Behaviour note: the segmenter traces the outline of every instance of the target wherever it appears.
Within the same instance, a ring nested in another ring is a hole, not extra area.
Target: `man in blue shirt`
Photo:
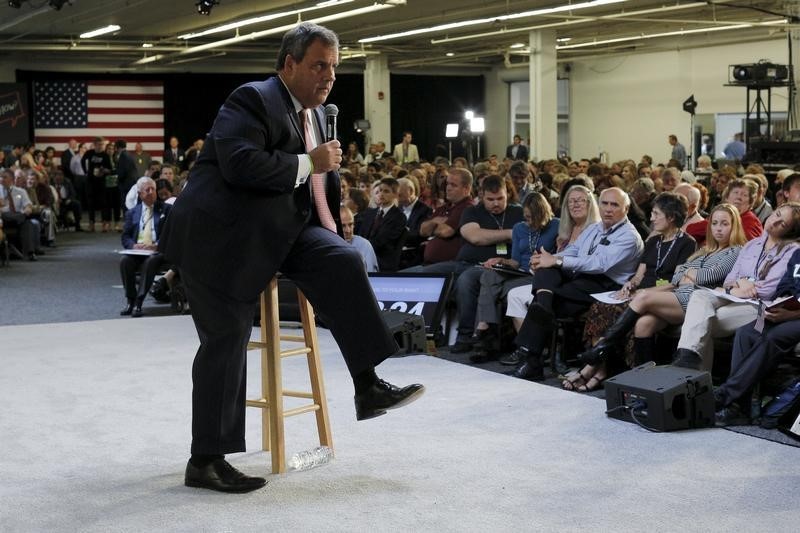
[[[534,255],[531,261],[535,273],[532,290],[535,297],[530,307],[515,341],[518,350],[512,355],[525,362],[513,373],[515,377],[538,381],[543,379],[542,352],[552,332],[555,318],[578,316],[587,310],[594,301],[590,294],[619,289],[635,272],[643,249],[642,239],[627,218],[630,199],[623,190],[613,187],[604,190],[600,196],[601,221],[594,224],[583,231],[578,239],[556,256],[543,250]]]
[[[732,141],[727,144],[723,150],[724,158],[740,161],[744,158],[746,151],[746,147],[743,141],[743,133],[736,133]]]

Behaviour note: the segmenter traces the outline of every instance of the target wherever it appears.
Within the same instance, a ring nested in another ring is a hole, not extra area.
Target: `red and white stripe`
[[[47,146],[55,147],[58,155],[67,148],[70,140],[75,139],[81,142],[91,142],[94,137],[100,136],[112,142],[118,139],[126,139],[129,151],[133,151],[135,144],[141,142],[145,151],[149,152],[152,156],[160,158],[165,147],[164,126],[164,96],[163,81],[89,81],[87,85],[88,99],[88,128],[36,128],[33,136],[38,149],[42,149]]]

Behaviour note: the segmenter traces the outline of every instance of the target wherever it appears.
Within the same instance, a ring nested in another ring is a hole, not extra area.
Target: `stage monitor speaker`
[[[715,420],[714,402],[711,375],[707,372],[671,366],[654,366],[651,362],[605,380],[605,387],[608,416],[630,422],[637,422],[655,431],[667,431],[714,426]]]
[[[395,355],[417,353],[425,353],[427,348],[425,326],[424,320],[421,316],[404,312],[392,311],[383,311],[382,314],[384,321],[391,332],[399,347]]]

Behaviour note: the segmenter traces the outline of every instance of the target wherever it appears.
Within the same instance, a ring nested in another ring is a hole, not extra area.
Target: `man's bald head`
[[[674,192],[686,198],[688,205],[688,216],[694,215],[697,211],[701,199],[701,195],[698,189],[687,183],[682,183],[675,187]]]

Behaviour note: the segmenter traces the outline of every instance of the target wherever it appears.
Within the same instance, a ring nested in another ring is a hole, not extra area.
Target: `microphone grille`
[[[325,106],[325,113],[326,117],[328,116],[332,116],[336,117],[337,116],[339,112],[338,107],[334,104],[329,104]]]

